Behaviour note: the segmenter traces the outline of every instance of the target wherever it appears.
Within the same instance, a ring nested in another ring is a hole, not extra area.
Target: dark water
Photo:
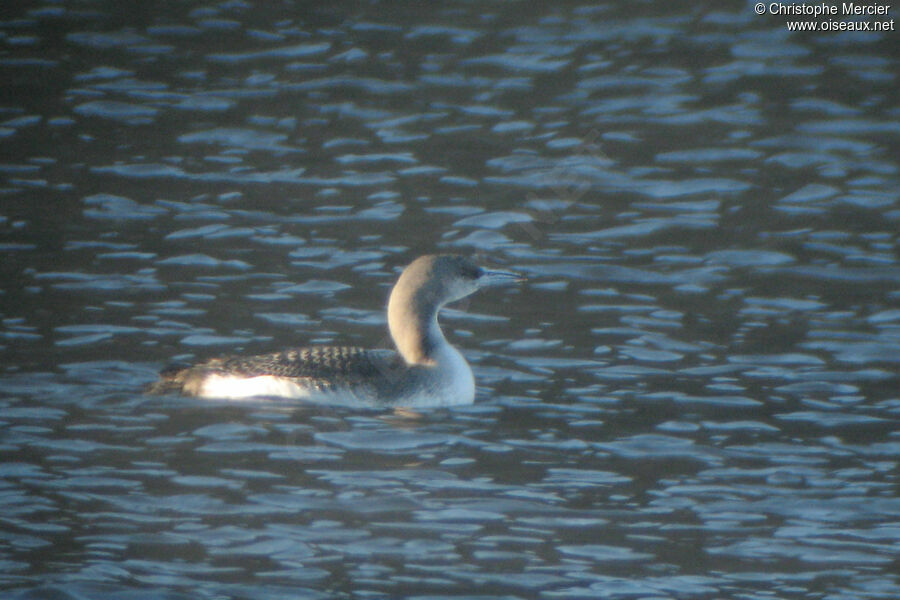
[[[0,453],[0,588],[3,598],[671,598],[900,598],[900,392],[900,203],[897,33],[788,34],[784,17],[755,15],[751,2],[600,3],[156,2],[83,2],[7,2],[0,7]],[[476,405],[415,415],[269,403],[214,403],[142,396],[141,390],[168,361],[318,342],[387,344],[383,306],[398,269],[423,252],[466,252],[531,277],[521,288],[487,292],[443,316],[444,328],[473,364],[479,387]]]

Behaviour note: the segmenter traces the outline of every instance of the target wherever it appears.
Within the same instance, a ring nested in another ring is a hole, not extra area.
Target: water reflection
[[[892,33],[789,34],[781,17],[754,15],[751,5],[497,4],[432,7],[333,4],[272,10],[239,2],[124,11],[110,2],[16,4],[0,16],[0,275],[0,584],[6,597],[309,597],[700,598],[752,596],[896,598],[899,503],[897,493],[900,343],[897,258],[896,61]],[[268,402],[250,405],[145,397],[138,392],[169,361],[325,342],[374,346],[386,339],[382,305],[399,269],[417,255],[436,251],[464,252],[530,275],[528,284],[447,312],[443,326],[473,364],[479,388],[476,405],[415,416]]]

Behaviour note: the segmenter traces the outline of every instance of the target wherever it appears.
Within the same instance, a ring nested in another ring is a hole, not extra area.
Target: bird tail
[[[183,364],[174,364],[168,366],[161,371],[159,375],[159,379],[146,387],[144,391],[144,394],[157,395],[175,392],[182,393],[191,373],[191,368]]]

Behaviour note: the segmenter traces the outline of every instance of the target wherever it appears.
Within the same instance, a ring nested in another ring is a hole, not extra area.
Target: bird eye
[[[484,274],[484,270],[481,268],[476,266],[466,270],[465,275],[469,278],[473,280],[477,280]]]

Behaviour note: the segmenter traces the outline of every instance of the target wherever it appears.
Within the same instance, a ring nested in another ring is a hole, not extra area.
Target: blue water
[[[892,599],[900,597],[900,386],[900,226],[896,32],[789,34],[783,16],[755,15],[752,3],[407,3],[249,4],[152,3],[139,8],[91,0],[83,2],[18,2],[0,9],[0,518],[0,597],[13,599],[152,598],[329,598]],[[315,343],[389,346],[383,306],[399,270],[419,254],[453,251],[529,275],[528,283],[475,295],[441,315],[444,329],[473,365],[479,390],[473,406],[417,413],[354,410],[271,401],[225,403],[141,394],[166,363]]]

